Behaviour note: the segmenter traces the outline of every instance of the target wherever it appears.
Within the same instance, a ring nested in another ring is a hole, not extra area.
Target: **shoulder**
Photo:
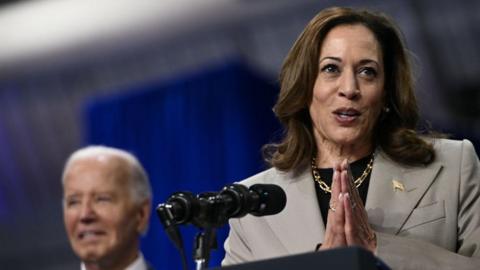
[[[427,140],[433,145],[437,159],[442,160],[453,160],[460,161],[464,158],[469,158],[476,157],[475,149],[473,145],[469,140],[465,139],[461,140],[443,139],[436,138]]]
[[[311,171],[306,168],[302,168],[298,170],[294,171],[282,171],[276,168],[271,168],[264,171],[258,173],[237,183],[247,186],[250,186],[256,184],[273,184],[282,186],[286,185],[290,183],[298,182],[302,182],[302,180],[305,180],[305,176]]]
[[[385,162],[406,169],[419,169],[425,167],[434,167],[439,165],[450,169],[455,168],[460,168],[468,164],[474,164],[478,162],[478,158],[473,145],[468,139],[458,140],[439,138],[424,137],[422,139],[433,146],[435,156],[434,161],[425,166],[421,165],[413,167],[413,168],[408,165],[402,164],[394,161],[389,157],[380,149],[380,155],[378,156],[385,158]]]
[[[429,166],[435,166],[435,164],[440,164],[444,170],[448,171],[448,177],[451,178],[458,176],[462,179],[470,179],[472,175],[476,174],[480,170],[480,165],[478,157],[472,142],[466,139],[461,140],[441,139],[433,139],[431,142],[435,151],[435,161]]]
[[[286,181],[291,180],[295,178],[295,175],[291,172],[287,172],[281,171],[275,168],[270,168],[241,181],[238,183],[248,186],[250,186],[254,184],[280,184],[285,182]]]
[[[432,144],[436,150],[439,149],[460,149],[466,145],[474,147],[473,146],[473,145],[468,139],[458,140],[451,139],[437,138],[431,138],[427,139],[424,139],[428,142],[432,143]]]

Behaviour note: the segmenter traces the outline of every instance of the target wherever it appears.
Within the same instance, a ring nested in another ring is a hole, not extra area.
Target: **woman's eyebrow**
[[[329,60],[328,59],[340,62],[342,61],[341,58],[337,57],[329,56],[325,56],[327,57],[322,57],[324,58],[320,59],[320,63],[321,62],[325,60]]]
[[[378,67],[379,65],[380,64],[376,61],[372,59],[362,59],[359,63],[359,64],[363,64],[361,65],[366,64],[373,63],[377,65]]]

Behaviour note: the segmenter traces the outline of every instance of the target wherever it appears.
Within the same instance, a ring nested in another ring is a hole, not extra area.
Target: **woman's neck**
[[[346,159],[351,163],[364,157],[372,153],[373,148],[371,143],[361,143],[345,145],[343,144],[336,144],[326,140],[323,140],[319,142],[317,140],[317,150],[316,163],[317,167],[322,168],[329,168],[333,167],[335,162],[340,162]]]

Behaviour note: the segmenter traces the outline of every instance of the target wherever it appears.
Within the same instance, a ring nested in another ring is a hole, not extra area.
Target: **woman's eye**
[[[333,64],[328,64],[321,68],[322,73],[323,72],[330,73],[334,73],[339,72],[339,70],[337,66]]]
[[[370,67],[365,67],[360,69],[360,74],[370,78],[373,78],[377,76],[377,72],[374,68]]]

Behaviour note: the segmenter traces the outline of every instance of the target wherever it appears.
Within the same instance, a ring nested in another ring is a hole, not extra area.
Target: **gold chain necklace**
[[[321,179],[320,174],[317,167],[316,166],[316,160],[313,156],[311,165],[313,177],[314,177],[314,181],[318,183],[319,187],[326,193],[330,193],[332,192],[331,187],[330,187]],[[372,154],[372,157],[366,167],[361,176],[357,178],[354,182],[354,183],[357,189],[360,185],[361,185],[370,173],[372,169],[373,165],[374,157]]]

